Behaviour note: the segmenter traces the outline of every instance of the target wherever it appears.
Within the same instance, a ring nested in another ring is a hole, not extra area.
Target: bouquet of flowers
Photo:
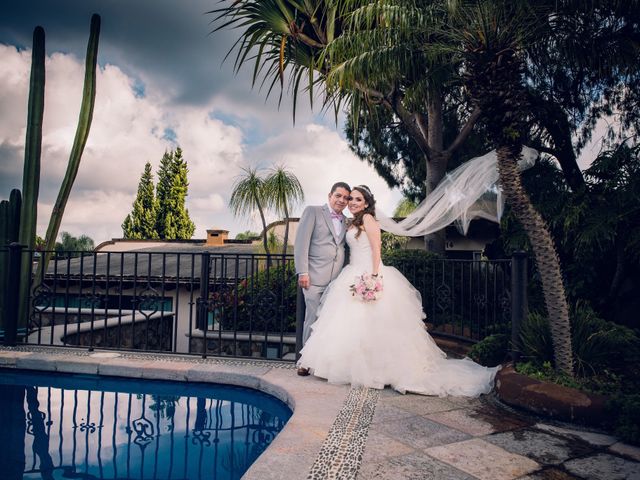
[[[353,296],[364,302],[374,301],[380,298],[383,290],[383,286],[382,277],[378,276],[374,276],[366,273],[356,277],[354,283],[350,286],[350,290]]]

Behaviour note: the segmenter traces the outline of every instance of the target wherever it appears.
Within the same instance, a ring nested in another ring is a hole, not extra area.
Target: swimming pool
[[[210,479],[223,480],[240,478],[284,426],[292,412],[281,400],[258,391],[232,386],[114,378],[82,375],[39,373],[0,368],[0,475],[3,480],[80,478],[85,479]]]

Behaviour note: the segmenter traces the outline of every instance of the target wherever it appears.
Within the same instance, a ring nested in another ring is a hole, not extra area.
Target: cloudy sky
[[[38,234],[43,235],[65,170],[75,132],[81,97],[85,54],[92,12],[102,16],[98,62],[97,95],[91,132],[60,230],[76,235],[89,234],[97,243],[122,236],[121,224],[132,205],[145,162],[151,162],[155,170],[165,150],[181,146],[188,164],[190,185],[187,206],[196,225],[195,238],[204,238],[207,227],[227,228],[234,235],[247,229],[260,230],[258,221],[235,219],[226,211],[232,184],[243,167],[267,168],[282,164],[297,175],[303,185],[306,204],[323,203],[333,181],[369,184],[382,207],[390,212],[400,199],[400,193],[390,190],[367,164],[357,159],[349,150],[340,126],[336,126],[332,114],[323,115],[300,102],[294,127],[291,104],[286,97],[278,111],[276,97],[265,102],[265,93],[251,89],[250,68],[234,76],[231,63],[221,63],[236,35],[231,30],[209,36],[211,16],[204,13],[216,7],[218,0],[55,0],[25,0],[21,2],[2,2],[0,13],[0,199],[7,199],[12,188],[21,188],[32,36],[34,26],[43,25],[46,35],[46,93],[38,222]],[[301,205],[292,214],[301,213]]]

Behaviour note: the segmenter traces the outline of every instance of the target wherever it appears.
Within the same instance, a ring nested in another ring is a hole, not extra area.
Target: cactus
[[[50,252],[54,250],[55,243],[69,196],[78,171],[81,158],[89,133],[93,115],[96,91],[96,72],[99,37],[101,20],[99,15],[94,14],[91,19],[91,25],[85,65],[85,74],[82,100],[77,129],[66,172],[54,206],[46,233],[44,251],[39,262],[35,278],[37,283],[40,279],[42,271],[46,271],[50,256]]]
[[[0,248],[3,248],[13,242],[18,242],[19,238],[19,232],[22,198],[20,190],[16,189],[12,189],[9,200],[4,200],[0,202]]]
[[[45,36],[44,29],[39,26],[34,29],[33,37],[32,60],[28,106],[27,130],[25,144],[25,157],[22,192],[22,205],[20,217],[19,237],[18,241],[29,250],[33,249],[35,245],[37,214],[37,206],[40,177],[40,165],[45,86]],[[30,283],[31,260],[29,255],[25,255],[22,261],[19,290],[20,294],[19,315],[18,323],[19,327],[25,327],[27,323],[28,298]]]
[[[0,202],[0,326],[4,328],[5,317],[6,291],[9,280],[8,276],[9,272],[8,263],[8,252],[5,246],[18,241],[22,199],[20,190],[14,188],[11,192],[9,201],[5,200]]]

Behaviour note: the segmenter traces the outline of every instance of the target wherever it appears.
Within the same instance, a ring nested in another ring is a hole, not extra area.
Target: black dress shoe
[[[297,370],[297,374],[300,376],[309,376],[310,374],[309,370],[308,368],[300,367]]]

